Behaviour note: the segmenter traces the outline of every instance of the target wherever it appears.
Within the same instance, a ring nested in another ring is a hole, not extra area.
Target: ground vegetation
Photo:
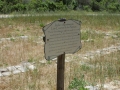
[[[33,12],[40,12],[55,11],[61,11],[76,10],[94,11],[100,11],[115,12],[120,12],[120,0],[0,0],[0,13],[4,14],[9,13],[17,12],[24,13],[32,11]]]

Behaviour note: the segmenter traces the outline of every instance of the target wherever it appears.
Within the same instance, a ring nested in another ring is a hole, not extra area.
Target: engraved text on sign
[[[60,55],[64,53],[74,53],[78,51],[81,47],[80,34],[80,22],[75,20],[68,20],[64,21],[56,21],[49,24],[43,28],[44,33],[46,38],[45,39],[45,58],[48,60],[55,58]]]

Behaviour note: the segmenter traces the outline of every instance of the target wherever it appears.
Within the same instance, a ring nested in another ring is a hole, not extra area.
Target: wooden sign
[[[55,21],[47,25],[43,28],[43,31],[45,35],[45,49],[44,47],[45,57],[48,61],[49,60],[53,59],[60,55],[65,53],[66,54],[72,54],[78,51],[81,47],[80,32],[80,22],[76,20],[64,20],[60,19],[62,20]]]

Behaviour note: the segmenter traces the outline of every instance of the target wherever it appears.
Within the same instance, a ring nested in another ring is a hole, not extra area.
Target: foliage
[[[84,5],[83,8],[85,11],[91,11],[91,7],[88,5]]]
[[[55,10],[59,11],[72,10],[80,9],[88,11],[101,11],[116,12],[120,12],[120,0],[0,0],[0,13],[10,13],[14,12],[29,11],[41,12],[50,11],[57,11]]]
[[[92,0],[91,2],[91,6],[93,11],[103,11],[103,10],[115,12],[118,11],[120,11],[120,4],[119,0]]]
[[[83,76],[79,79],[80,78],[74,78],[73,81],[72,80],[69,86],[69,89],[71,90],[75,89],[76,90],[87,90],[85,87],[86,83]]]
[[[120,11],[120,4],[119,4],[115,2],[111,2],[113,3],[109,3],[109,5],[107,7],[108,11],[113,12]]]
[[[66,5],[63,4],[63,2],[58,2],[60,3],[56,2],[56,10],[59,10],[64,11],[68,9]]]
[[[4,5],[4,2],[0,0],[0,9],[1,11]]]

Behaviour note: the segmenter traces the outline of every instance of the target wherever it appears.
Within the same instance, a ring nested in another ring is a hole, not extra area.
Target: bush
[[[12,10],[13,11],[22,11],[26,10],[26,8],[24,4],[20,3],[19,3],[15,5],[13,5]]]
[[[91,7],[93,11],[100,11],[100,2],[98,2],[94,0],[93,0],[91,4]]]
[[[70,90],[74,90],[72,89],[77,90],[88,90],[85,88],[86,82],[84,81],[84,77],[81,77],[81,79],[77,78],[74,78],[72,82],[70,83],[69,88]]]
[[[91,11],[91,7],[88,5],[84,5],[83,8],[83,10],[87,11]]]
[[[113,12],[119,11],[120,10],[120,6],[119,3],[109,3],[109,5],[107,7],[108,11]]]
[[[0,13],[11,13],[17,11],[17,12],[26,11],[44,12],[45,11],[53,11],[57,10],[59,11],[72,10],[76,10],[78,8],[88,11],[92,11],[90,10],[97,11],[101,11],[105,10],[111,12],[116,12],[120,11],[120,2],[117,1],[119,0],[0,0]]]
[[[31,1],[28,5],[27,8],[28,12],[30,10],[34,10],[38,12],[45,11],[49,11],[62,10],[66,10],[67,9],[66,5],[63,5],[63,2],[56,2],[48,0],[44,1],[44,2],[41,0],[36,0],[38,1],[32,0]]]
[[[55,11],[56,9],[56,3],[52,1],[47,0],[47,3],[46,1],[48,8],[48,10],[51,11]]]
[[[0,0],[0,9],[1,11],[4,5],[4,2]]]
[[[12,10],[12,8],[10,4],[8,6],[5,2],[4,4],[4,6],[1,11],[1,12],[5,14],[8,13],[10,13]]]
[[[38,3],[35,5],[37,13],[38,12],[42,12],[40,11],[44,12],[42,11],[47,11],[48,7],[48,5],[44,2],[40,2],[38,5]]]
[[[56,2],[56,10],[59,10],[63,11],[68,10],[67,6],[62,3],[64,2],[58,2],[60,3]]]
[[[31,11],[31,10],[35,9],[35,0],[31,0],[30,2],[26,4],[26,9],[27,11]]]

